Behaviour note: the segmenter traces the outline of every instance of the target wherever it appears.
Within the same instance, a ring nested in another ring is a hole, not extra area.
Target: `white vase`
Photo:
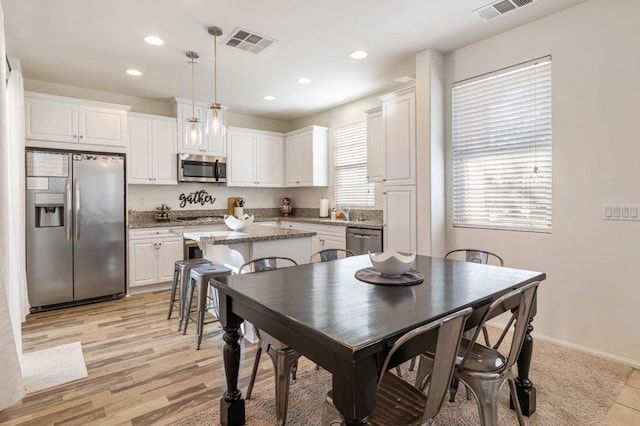
[[[234,216],[237,218],[242,218],[242,217],[244,214],[244,208],[242,207],[234,207]]]

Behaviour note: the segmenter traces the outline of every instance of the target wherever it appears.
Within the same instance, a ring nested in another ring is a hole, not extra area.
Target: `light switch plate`
[[[602,219],[609,221],[640,221],[640,204],[605,204],[602,208]]]

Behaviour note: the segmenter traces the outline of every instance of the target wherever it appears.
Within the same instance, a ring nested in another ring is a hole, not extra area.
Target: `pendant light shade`
[[[199,58],[198,53],[191,51],[187,51],[186,56],[190,59],[191,69],[192,97],[192,112],[191,116],[186,118],[184,127],[185,131],[184,140],[188,146],[194,146],[203,147],[203,139],[202,124],[199,118],[195,114],[195,77],[194,73],[195,59]]]
[[[215,137],[224,136],[226,133],[227,126],[226,119],[226,107],[223,107],[217,100],[217,37],[222,35],[222,30],[218,27],[212,26],[208,28],[208,33],[214,37],[214,60],[213,87],[214,101],[208,105],[206,128],[207,134]]]

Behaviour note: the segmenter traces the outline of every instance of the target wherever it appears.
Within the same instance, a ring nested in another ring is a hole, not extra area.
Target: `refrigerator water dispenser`
[[[49,227],[60,227],[64,226],[64,193],[35,193],[35,224],[36,228]]]

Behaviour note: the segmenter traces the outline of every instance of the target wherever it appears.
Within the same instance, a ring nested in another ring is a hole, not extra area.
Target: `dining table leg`
[[[536,389],[533,383],[528,376],[532,357],[533,345],[533,338],[531,334],[533,327],[532,325],[533,317],[529,318],[523,344],[517,362],[518,370],[518,374],[515,379],[516,385],[516,391],[523,415],[530,416],[536,411]]]
[[[243,320],[235,315],[227,311],[227,303],[226,300],[220,304],[220,320],[223,326],[224,333],[223,338],[225,344],[223,348],[223,359],[227,385],[227,389],[220,400],[220,421],[223,426],[240,426],[245,424],[245,402],[241,392],[238,387],[238,383],[240,360],[241,355],[239,341],[242,335],[240,331],[240,326]]]
[[[377,395],[377,379],[378,369],[375,357],[371,357],[352,364],[345,371],[333,372],[332,382],[333,388],[333,404],[340,413],[343,419],[342,425],[355,426],[366,425],[369,417],[374,408]]]

